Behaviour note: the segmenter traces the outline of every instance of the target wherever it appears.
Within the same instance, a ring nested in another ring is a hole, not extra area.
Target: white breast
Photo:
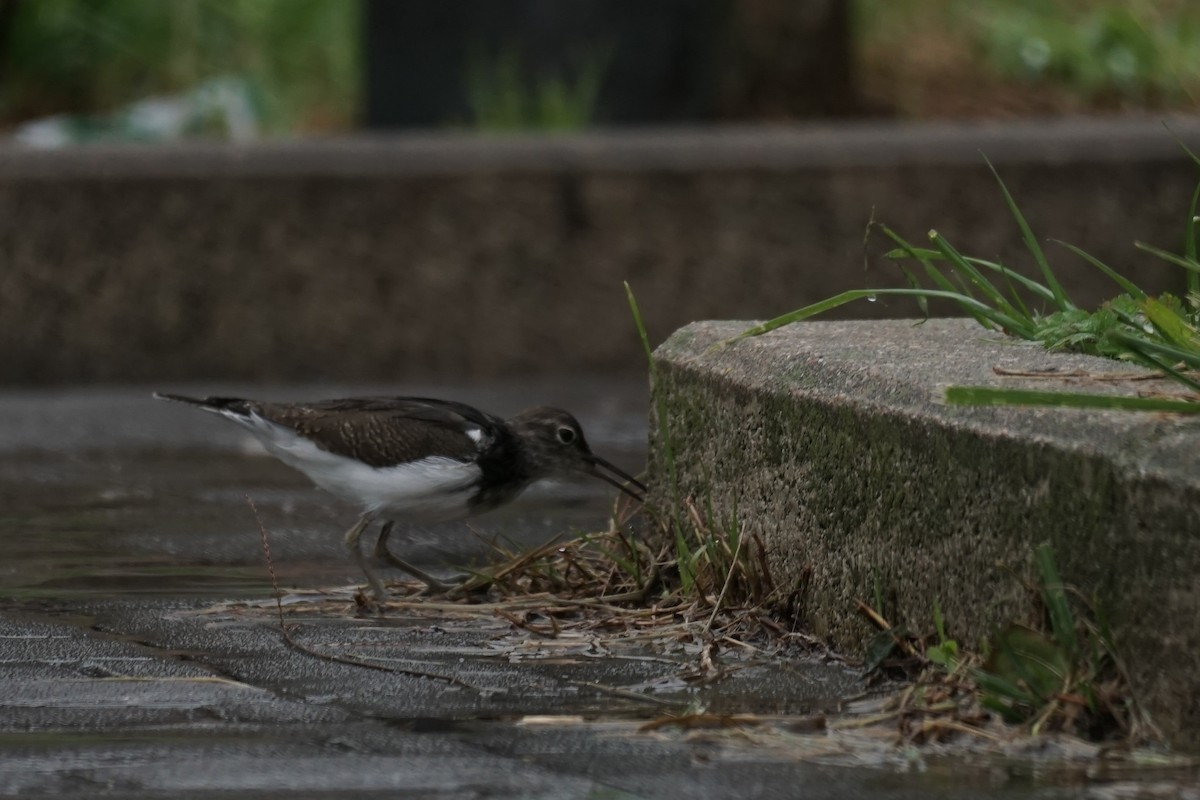
[[[427,522],[452,520],[469,516],[468,501],[477,487],[482,472],[475,464],[444,457],[432,457],[396,466],[376,468],[350,458],[327,452],[289,429],[253,415],[249,417],[226,414],[254,434],[270,454],[306,475],[317,485],[334,495],[359,505],[364,511],[376,512],[400,521]]]

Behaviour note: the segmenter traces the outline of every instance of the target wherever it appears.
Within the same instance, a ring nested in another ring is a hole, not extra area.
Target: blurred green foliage
[[[478,130],[497,133],[525,130],[560,131],[575,131],[584,129],[592,122],[600,86],[608,60],[607,56],[597,55],[584,62],[573,80],[556,74],[542,80],[530,89],[522,64],[519,49],[507,48],[494,58],[477,55],[468,66],[467,77],[468,96],[474,124]]]
[[[0,121],[9,122],[60,113],[100,114],[149,96],[180,94],[212,78],[236,78],[250,89],[262,128],[269,132],[347,128],[354,118],[359,94],[359,3],[346,0],[17,0],[0,46]]]
[[[360,47],[361,3],[354,0],[0,0],[0,126],[54,114],[105,115],[148,97],[179,96],[215,80],[244,88],[251,100],[260,130],[269,134],[351,129],[361,93]],[[905,93],[926,74],[935,77],[934,100],[916,111],[917,116],[942,108],[975,107],[987,100],[953,103],[948,95],[978,93],[970,74],[987,74],[1018,85],[1054,86],[1085,102],[1070,107],[1141,107],[1194,109],[1200,96],[1200,3],[1195,0],[854,0],[860,51],[882,53],[877,68],[899,75],[892,92]],[[470,89],[475,122],[485,130],[529,126],[572,128],[587,124],[600,68],[573,81],[550,81],[528,97],[514,91],[516,66],[502,62],[474,75]],[[925,62],[924,72],[906,72],[899,63],[907,58]]]
[[[1194,107],[1200,91],[1200,4],[1192,0],[855,0],[859,35],[864,44],[878,44],[903,54],[904,49],[969,49],[980,67],[1008,79],[1054,85],[1084,98],[1113,97],[1135,106],[1145,101]]]
[[[1187,85],[1200,81],[1200,7],[1189,7],[1170,17],[1159,16],[1148,3],[1107,3],[1073,14],[1047,3],[1015,3],[981,16],[978,35],[991,63],[1005,75],[1058,81],[1087,96],[1108,92],[1138,100],[1153,92],[1172,99],[1185,93]]]

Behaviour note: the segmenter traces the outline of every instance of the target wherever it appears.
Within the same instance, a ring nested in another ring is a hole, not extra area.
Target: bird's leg
[[[383,526],[376,543],[374,554],[377,558],[381,558],[394,566],[424,582],[430,589],[440,592],[445,592],[453,588],[456,584],[448,584],[434,577],[394,555],[387,546],[387,542],[395,523],[389,519]]]
[[[387,595],[382,583],[372,571],[362,551],[360,544],[361,535],[373,520],[375,515],[369,512],[361,515],[358,521],[345,535],[345,542],[365,576],[376,599],[381,602],[385,600]]]

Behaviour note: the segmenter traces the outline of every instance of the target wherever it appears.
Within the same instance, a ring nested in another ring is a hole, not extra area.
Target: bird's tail
[[[176,394],[156,392],[152,395],[157,399],[170,401],[199,407],[207,411],[228,416],[248,416],[251,412],[248,401],[240,398],[218,397],[195,398]]]

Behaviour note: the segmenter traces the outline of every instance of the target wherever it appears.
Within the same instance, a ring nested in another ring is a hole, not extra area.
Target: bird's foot
[[[387,548],[387,541],[393,523],[387,522],[375,544],[374,557],[380,559],[416,578],[425,584],[428,591],[432,593],[449,593],[467,580],[469,576],[463,576],[453,582],[447,582],[435,577],[398,557]]]
[[[382,596],[373,591],[369,591],[367,587],[362,587],[354,595],[354,600],[357,616],[364,617],[384,617],[384,606],[386,602],[386,594]]]

